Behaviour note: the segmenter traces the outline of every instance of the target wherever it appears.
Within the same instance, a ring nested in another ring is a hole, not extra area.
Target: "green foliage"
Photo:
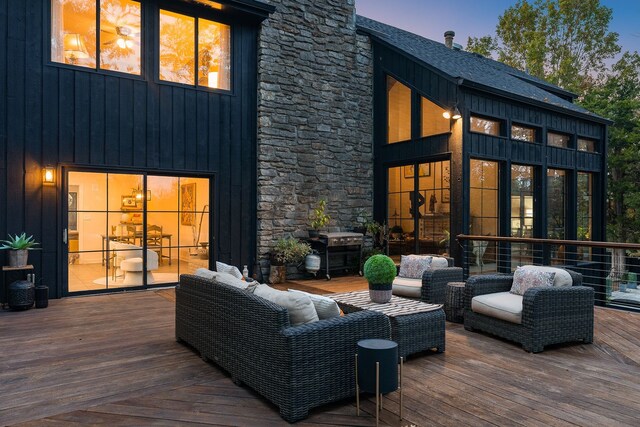
[[[313,211],[310,224],[311,228],[318,230],[326,225],[330,222],[331,218],[326,212],[326,200],[322,199],[318,203],[318,205]]]
[[[282,238],[277,241],[272,253],[273,262],[281,265],[285,264],[302,262],[307,255],[311,253],[311,246],[307,243],[301,241],[294,237],[290,237],[286,238]]]
[[[608,30],[612,17],[612,10],[600,4],[599,0],[520,0],[513,6],[508,8],[499,18],[494,39],[490,36],[469,39],[468,50],[480,53],[486,56],[492,52],[497,52],[499,61],[577,93],[582,94],[593,82],[594,77],[605,70],[605,60],[611,58],[619,52],[618,34]]]
[[[21,235],[17,235],[13,236],[9,233],[9,240],[4,240],[0,241],[3,245],[0,249],[23,250],[28,250],[35,249],[34,246],[39,244],[32,239],[34,239],[32,235],[27,237],[24,231]]]
[[[581,103],[586,108],[602,116],[611,118],[616,122],[609,128],[608,151],[608,228],[607,232],[609,240],[624,242],[640,242],[640,193],[638,189],[638,177],[640,177],[640,55],[636,52],[632,53],[626,52],[617,63],[613,65],[611,73],[585,95]]]
[[[363,269],[365,277],[370,284],[391,284],[396,276],[397,269],[392,259],[385,255],[379,255],[372,255],[365,263]]]

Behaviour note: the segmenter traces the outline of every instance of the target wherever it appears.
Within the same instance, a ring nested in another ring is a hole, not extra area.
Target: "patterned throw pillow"
[[[431,268],[432,260],[432,256],[408,255],[402,255],[401,259],[399,276],[406,278],[421,279],[424,271]]]
[[[523,296],[528,289],[538,287],[549,287],[553,286],[555,276],[554,272],[543,271],[534,269],[526,269],[519,267],[515,270],[513,282],[510,293]]]
[[[238,268],[218,261],[216,263],[216,271],[218,272],[230,274],[235,277],[239,279],[243,278],[242,274]]]

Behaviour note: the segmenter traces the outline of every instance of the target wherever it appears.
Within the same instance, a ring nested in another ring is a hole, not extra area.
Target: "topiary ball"
[[[370,284],[391,284],[396,276],[397,269],[393,260],[385,255],[378,254],[370,257],[365,263],[363,269],[364,276]]]

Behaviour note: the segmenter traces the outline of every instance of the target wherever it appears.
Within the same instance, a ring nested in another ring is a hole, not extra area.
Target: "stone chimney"
[[[445,41],[445,46],[450,49],[454,48],[453,47],[453,40],[455,36],[455,32],[450,30],[444,33]]]

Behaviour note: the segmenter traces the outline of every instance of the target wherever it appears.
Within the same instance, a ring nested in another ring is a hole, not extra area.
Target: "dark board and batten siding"
[[[57,188],[42,187],[41,168],[46,164],[114,170],[212,177],[211,203],[215,208],[212,215],[215,244],[212,249],[216,258],[238,265],[252,264],[255,256],[255,172],[257,65],[256,61],[258,24],[254,21],[232,20],[233,92],[220,93],[158,82],[155,73],[154,37],[144,37],[143,77],[94,72],[49,63],[48,38],[48,2],[39,0],[10,0],[0,2],[0,177],[0,189],[5,205],[0,211],[0,236],[24,230],[42,243],[42,251],[32,252],[30,257],[54,296],[62,296],[62,239],[61,176],[57,180]],[[145,2],[143,9],[146,34],[155,34],[157,2]]]

